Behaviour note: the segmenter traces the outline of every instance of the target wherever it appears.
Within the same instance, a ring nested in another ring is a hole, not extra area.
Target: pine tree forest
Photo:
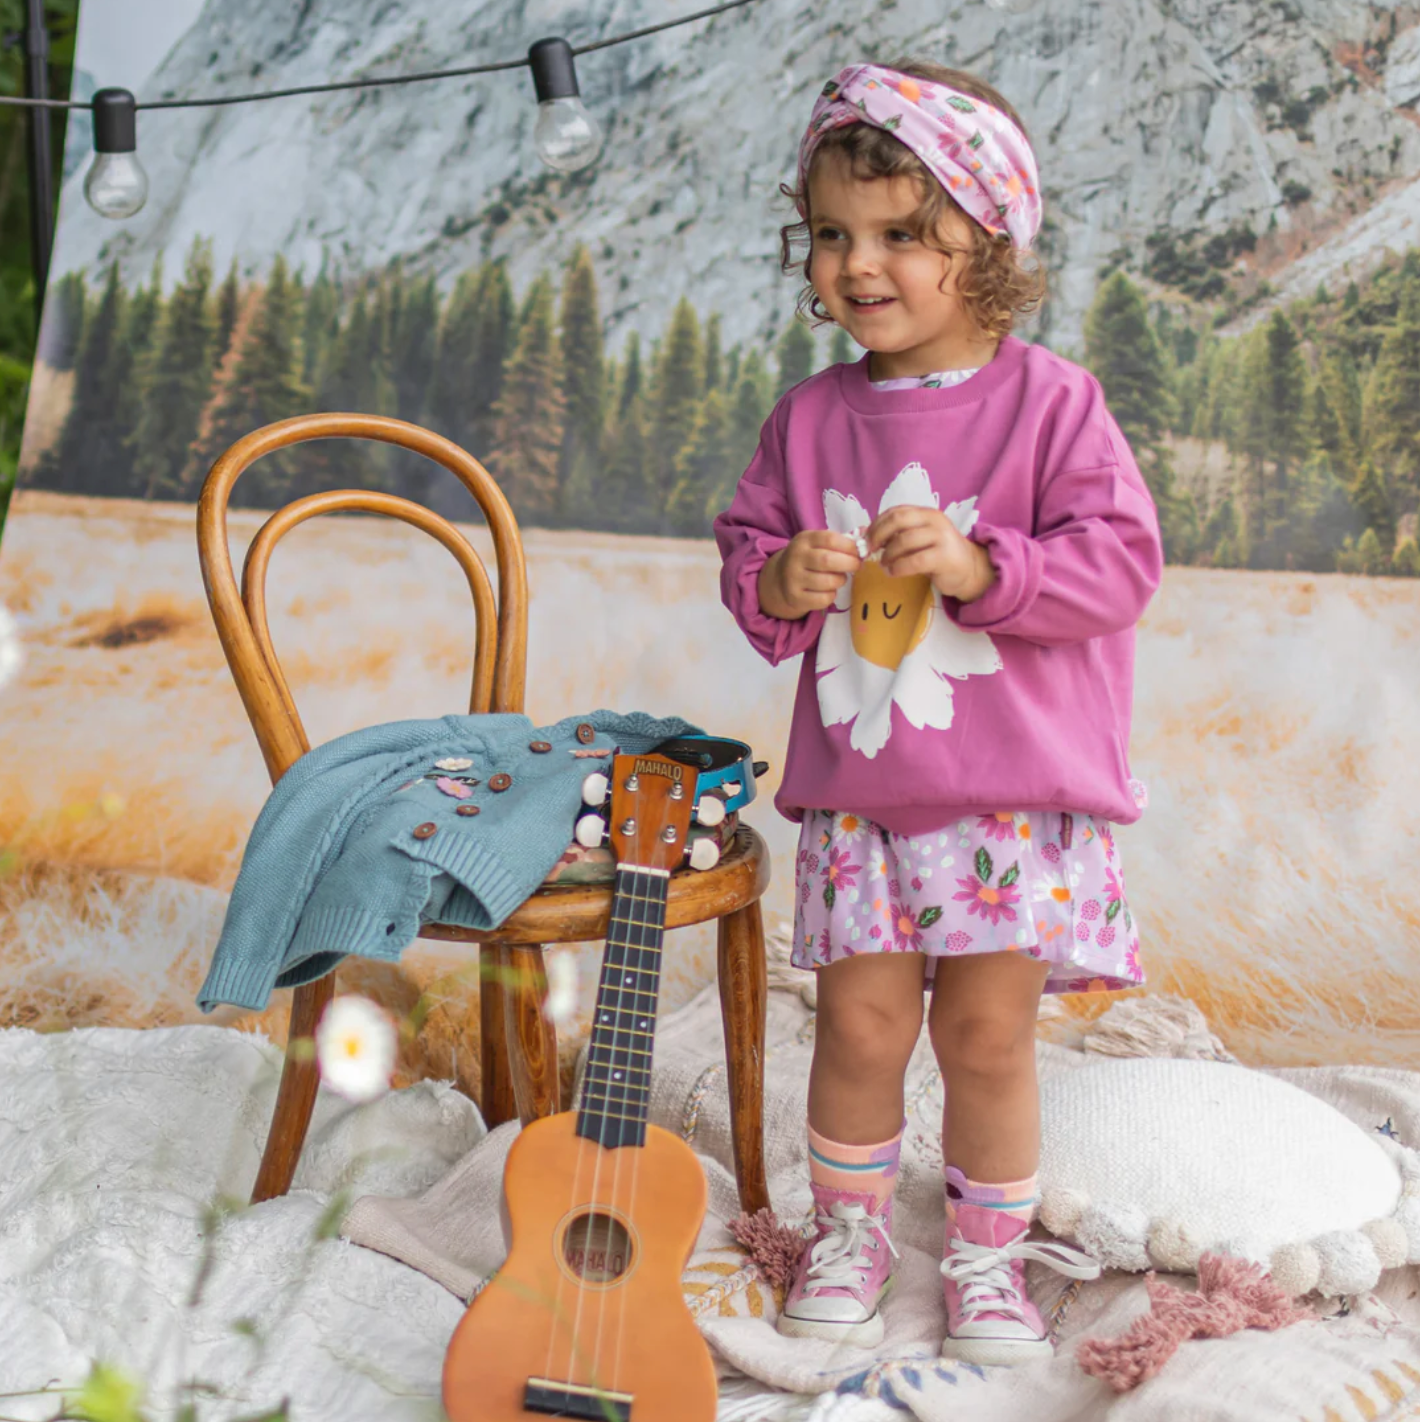
[[[39,358],[72,376],[72,400],[60,433],[26,476],[31,485],[86,494],[194,501],[209,465],[232,441],[263,423],[302,412],[340,409],[390,415],[436,429],[484,460],[525,524],[701,538],[730,497],[774,400],[823,361],[851,358],[841,331],[819,338],[792,322],[772,350],[724,348],[719,318],[681,299],[658,338],[607,350],[594,266],[586,250],[517,293],[499,260],[465,273],[446,291],[399,264],[361,280],[291,271],[279,257],[260,281],[214,270],[209,244],[198,240],[173,282],[157,268],[133,291],[115,270],[61,278]],[[1197,306],[1158,300],[1120,269],[1104,276],[1089,314],[1081,360],[1095,373],[1155,495],[1171,563],[1420,577],[1420,249],[1366,280],[1275,311],[1244,336],[1219,336]],[[433,467],[401,450],[322,441],[263,460],[238,484],[233,501],[266,508],[316,490],[355,485],[425,497]]]

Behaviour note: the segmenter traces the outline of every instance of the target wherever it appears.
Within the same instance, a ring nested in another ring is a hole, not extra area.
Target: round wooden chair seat
[[[541,888],[495,930],[484,931],[443,924],[429,924],[420,930],[420,938],[450,941],[511,944],[526,943],[542,944],[593,941],[605,938],[611,909],[612,884],[549,885]],[[753,830],[742,824],[718,865],[708,871],[678,870],[670,880],[665,927],[671,929],[720,918],[758,900],[768,885],[771,864],[764,840]]]

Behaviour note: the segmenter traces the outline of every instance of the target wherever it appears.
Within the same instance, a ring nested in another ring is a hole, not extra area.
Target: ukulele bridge
[[[528,1378],[524,1400],[524,1410],[529,1413],[557,1417],[584,1419],[588,1422],[631,1422],[632,1394],[597,1389],[579,1384],[539,1378]]]

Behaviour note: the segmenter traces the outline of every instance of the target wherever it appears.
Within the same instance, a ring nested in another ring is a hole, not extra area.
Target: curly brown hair
[[[856,123],[830,130],[818,144],[808,172],[797,186],[781,185],[781,192],[793,202],[801,220],[781,227],[781,267],[786,274],[800,274],[804,283],[796,308],[816,325],[833,323],[809,282],[812,242],[808,178],[826,154],[836,154],[849,164],[853,177],[863,180],[909,177],[918,184],[922,199],[909,221],[912,232],[926,244],[946,252],[938,237],[942,218],[952,209],[966,217],[972,244],[957,287],[965,312],[983,334],[998,339],[1010,334],[1018,318],[1037,309],[1046,296],[1045,274],[1034,255],[1016,248],[1006,236],[993,236],[961,209],[915,154],[890,134],[867,123]],[[1029,137],[1017,110],[993,87],[970,73],[911,59],[886,66],[900,73],[958,90],[1001,111]]]

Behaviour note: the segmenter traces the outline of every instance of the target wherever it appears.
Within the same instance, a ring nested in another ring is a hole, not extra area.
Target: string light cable
[[[581,101],[575,67],[575,58],[741,9],[759,0],[726,0],[708,8],[575,47],[560,37],[535,41],[525,57],[411,74],[373,77],[258,92],[138,101],[129,89],[102,88],[87,100],[0,96],[0,106],[92,111],[95,159],[84,182],[85,199],[103,216],[119,219],[136,214],[147,200],[148,180],[136,153],[136,116],[139,111],[221,107],[294,97],[468,77],[530,68],[539,111],[534,128],[534,146],[543,163],[559,171],[574,172],[591,164],[601,151],[601,130]]]

